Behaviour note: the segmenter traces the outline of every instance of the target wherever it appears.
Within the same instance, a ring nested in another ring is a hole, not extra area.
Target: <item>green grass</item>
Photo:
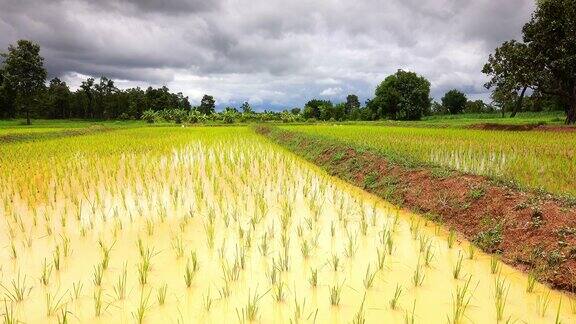
[[[576,152],[569,143],[576,143],[576,132],[508,131],[495,131],[458,128],[432,128],[397,126],[388,127],[369,125],[314,125],[312,126],[281,126],[280,128],[331,141],[335,141],[353,146],[361,150],[372,150],[384,155],[388,160],[410,167],[425,166],[438,166],[463,172],[488,176],[496,180],[510,182],[521,187],[549,192],[559,195],[576,196],[576,179],[572,176],[576,171]]]
[[[21,142],[32,142],[83,135],[87,135],[104,131],[117,130],[131,128],[141,128],[149,125],[141,121],[97,121],[75,120],[33,120],[31,125],[25,125],[24,120],[0,120],[0,144],[11,144]],[[172,126],[175,124],[162,123],[153,125],[157,127]]]
[[[449,115],[429,116],[425,117],[420,121],[415,123],[422,125],[429,125],[460,126],[464,126],[482,123],[508,124],[512,125],[533,124],[540,124],[553,125],[564,124],[565,116],[563,112],[520,112],[513,118],[509,118],[509,113],[502,117],[501,113],[469,114]]]

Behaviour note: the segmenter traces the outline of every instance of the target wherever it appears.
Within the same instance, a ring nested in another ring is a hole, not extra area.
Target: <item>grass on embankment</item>
[[[328,172],[387,200],[419,213],[430,219],[455,229],[485,251],[499,254],[504,261],[523,270],[529,270],[539,279],[561,289],[572,290],[576,288],[576,209],[546,195],[520,191],[515,188],[497,184],[488,178],[461,173],[444,168],[427,166],[423,164],[405,163],[398,159],[391,158],[380,151],[327,137],[317,136],[311,133],[295,132],[278,128],[260,127],[257,131],[299,155],[322,167]]]

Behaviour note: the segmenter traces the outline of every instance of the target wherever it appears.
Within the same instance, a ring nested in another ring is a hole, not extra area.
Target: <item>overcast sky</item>
[[[197,104],[204,93],[214,95],[219,106],[237,105],[246,100],[259,108],[276,108],[301,106],[312,97],[343,101],[348,93],[358,94],[362,101],[371,97],[378,83],[398,69],[412,70],[431,80],[433,97],[438,100],[447,89],[458,88],[473,98],[488,98],[483,85],[486,79],[480,71],[489,53],[504,40],[519,38],[522,27],[535,7],[532,0],[220,0],[0,0],[0,49],[4,49],[22,37],[40,43],[50,77],[58,76],[74,88],[88,76],[107,76],[114,79],[119,87],[167,85],[172,91],[181,91]]]

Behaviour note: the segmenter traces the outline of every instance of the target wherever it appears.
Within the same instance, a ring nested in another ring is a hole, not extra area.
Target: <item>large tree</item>
[[[96,114],[97,118],[102,118],[107,119],[117,117],[115,103],[114,96],[118,91],[115,85],[113,80],[109,79],[106,77],[101,77],[99,83],[94,86],[96,102]]]
[[[30,125],[30,117],[31,108],[37,106],[37,96],[45,87],[45,82],[47,73],[43,63],[44,59],[40,54],[40,45],[27,40],[19,40],[16,46],[9,44],[8,51],[0,54],[4,60],[2,68],[2,74],[3,82],[15,92],[17,107],[20,113],[26,116],[27,125]]]
[[[94,111],[93,107],[94,97],[94,90],[95,92],[94,85],[94,78],[88,78],[87,80],[82,82],[80,86],[81,90],[82,88],[82,93],[84,94],[88,101],[88,105],[84,107],[83,112],[84,118],[88,118],[89,117],[94,118]]]
[[[53,78],[50,82],[47,91],[47,103],[49,107],[49,116],[52,118],[69,118],[70,116],[69,105],[70,107],[70,97],[71,93],[67,84],[58,78]]]
[[[349,94],[346,99],[346,101],[344,113],[347,117],[348,116],[350,115],[352,111],[360,108],[360,104],[358,96],[354,94]]]
[[[213,97],[209,95],[204,95],[201,101],[201,103],[198,109],[200,112],[206,115],[210,115],[214,113],[215,111],[215,101]]]
[[[467,99],[464,93],[458,90],[454,89],[447,92],[446,93],[441,100],[444,107],[452,114],[458,114],[464,111],[465,106],[466,108]]]
[[[423,77],[413,72],[399,70],[394,74],[389,76],[377,87],[374,99],[370,101],[369,107],[376,113],[378,118],[386,117],[391,119],[404,120],[417,120],[421,118],[425,112],[430,110],[431,101],[430,96],[430,82]]]
[[[564,103],[566,112],[566,124],[576,124],[576,0],[539,0],[537,4],[537,8],[530,20],[523,28],[523,43],[513,41],[505,42],[489,59],[489,63],[484,67],[484,71],[493,77],[487,85],[489,87],[495,86],[495,92],[501,97],[517,98],[514,110],[518,111],[527,88],[531,88],[535,92],[559,97]]]
[[[323,110],[326,116],[326,111],[329,111],[332,107],[332,102],[328,100],[312,99],[306,103],[304,109],[303,114],[304,118],[310,118],[321,119]],[[321,108],[324,107],[324,109]]]
[[[0,65],[0,118],[14,118],[16,115],[16,107],[15,102],[16,97],[15,92],[7,82],[4,82],[4,78],[3,73]]]
[[[530,50],[530,55],[536,70],[534,83],[537,91],[558,96],[565,101],[567,114],[566,123],[571,124],[576,123],[576,0],[542,0],[538,2],[538,7],[531,19],[523,28],[524,40]]]
[[[504,43],[494,51],[496,52],[490,55],[488,61],[483,68],[482,72],[491,76],[491,78],[485,85],[486,89],[495,88],[493,99],[496,101],[503,98],[515,98],[515,103],[512,105],[513,109],[510,117],[514,117],[522,108],[523,100],[527,90],[534,82],[534,76],[536,72],[533,68],[530,56],[530,50],[526,44],[511,40]],[[507,103],[501,103],[502,107],[506,107]]]

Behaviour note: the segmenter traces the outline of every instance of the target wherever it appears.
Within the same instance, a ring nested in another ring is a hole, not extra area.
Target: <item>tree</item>
[[[504,90],[500,88],[496,88],[491,94],[492,104],[499,109],[503,118],[506,112],[513,110],[515,105],[514,103],[518,101],[518,97],[519,95],[515,92],[504,91]]]
[[[347,118],[349,114],[346,114],[346,103],[339,103],[335,105],[334,106],[332,110],[332,118],[339,121],[343,120]]]
[[[346,101],[344,114],[347,116],[349,116],[353,110],[361,108],[360,107],[360,103],[357,95],[351,94],[349,96],[348,94]]]
[[[88,101],[88,105],[84,110],[84,117],[89,117],[94,118],[93,100],[94,98],[94,78],[88,78],[87,80],[82,82],[80,86],[82,90]]]
[[[467,102],[467,99],[464,93],[455,89],[454,89],[447,92],[441,100],[444,107],[452,114],[457,114],[463,112]]]
[[[71,93],[67,84],[58,78],[53,78],[49,83],[47,94],[47,103],[49,107],[49,116],[53,118],[65,118],[70,117],[70,113],[69,109],[70,103],[70,97]]]
[[[117,93],[118,91],[114,84],[114,81],[105,77],[101,77],[99,83],[94,86],[97,108],[95,114],[97,118],[106,118],[117,117],[114,110],[114,106],[113,95]]]
[[[404,120],[417,120],[421,118],[425,111],[429,111],[431,103],[430,94],[430,82],[423,77],[413,72],[398,70],[398,72],[389,76],[377,87],[374,99],[370,101],[370,108],[377,118],[381,118],[386,117],[391,119]]]
[[[303,114],[305,119],[306,118],[310,118],[321,119],[321,107],[325,105],[324,111],[326,116],[326,111],[329,111],[332,107],[332,102],[328,100],[312,99],[306,103]]]
[[[431,106],[431,112],[432,114],[443,115],[448,114],[448,112],[446,108],[441,104],[435,101],[434,101]]]
[[[558,97],[564,102],[566,114],[566,124],[576,124],[576,45],[576,0],[541,0],[537,2],[537,7],[530,20],[523,28],[523,43],[512,41],[506,42],[490,56],[488,64],[482,70],[493,77],[487,86],[495,86],[496,98],[516,98],[514,112],[518,111],[522,104],[522,100],[529,87],[535,92]],[[516,91],[516,96],[511,94]]]
[[[330,101],[330,104],[326,103],[324,103],[319,107],[320,111],[320,114],[319,119],[325,121],[334,118],[334,111],[333,106]]]
[[[133,118],[140,119],[143,111],[147,109],[145,97],[145,92],[141,88],[137,87],[136,88],[126,89],[125,92],[128,98],[128,107],[127,114]]]
[[[16,95],[14,90],[8,83],[4,81],[3,73],[0,65],[0,118],[14,118],[16,115],[16,103],[15,105]]]
[[[166,86],[161,87],[156,89],[151,87],[146,90],[146,94],[147,106],[151,109],[157,111],[165,109],[171,109],[179,107],[181,105],[180,101],[184,99],[179,97],[177,94],[172,94]]]
[[[467,100],[466,106],[464,110],[467,113],[484,113],[489,112],[489,107],[482,100],[478,100],[474,101],[469,100],[468,102]]]
[[[176,100],[178,104],[177,105],[180,110],[189,111],[191,110],[191,105],[189,101],[188,96],[185,97],[182,93],[183,92],[178,92],[175,96]]]
[[[541,0],[531,19],[523,28],[524,41],[528,46],[530,56],[534,63],[535,90],[548,94],[557,95],[566,102],[566,124],[576,124],[576,0]]]
[[[213,97],[209,95],[204,95],[201,101],[201,103],[198,109],[200,112],[206,115],[210,115],[214,113],[215,111],[215,101]]]
[[[241,109],[244,114],[252,114],[253,112],[252,108],[248,102],[246,101],[241,105]]]
[[[1,53],[0,55],[4,60],[2,69],[3,83],[5,83],[15,91],[17,106],[21,112],[25,114],[28,126],[31,124],[30,117],[30,110],[32,106],[36,104],[37,95],[44,89],[47,73],[43,63],[44,59],[40,54],[40,45],[27,40],[19,40],[16,46],[9,45],[7,53]]]
[[[382,118],[384,115],[381,100],[382,99],[378,97],[374,97],[376,98],[366,100],[365,105],[366,108],[363,115],[361,117],[362,120],[376,120]]]
[[[508,93],[508,96],[500,96],[500,98],[515,98],[515,105],[505,104],[513,107],[512,112],[510,117],[515,117],[518,111],[522,109],[523,100],[527,90],[533,82],[535,72],[531,66],[529,48],[524,44],[513,40],[505,42],[495,50],[495,53],[490,55],[488,61],[483,68],[482,72],[492,77],[484,86],[488,89],[495,87],[501,94]]]

